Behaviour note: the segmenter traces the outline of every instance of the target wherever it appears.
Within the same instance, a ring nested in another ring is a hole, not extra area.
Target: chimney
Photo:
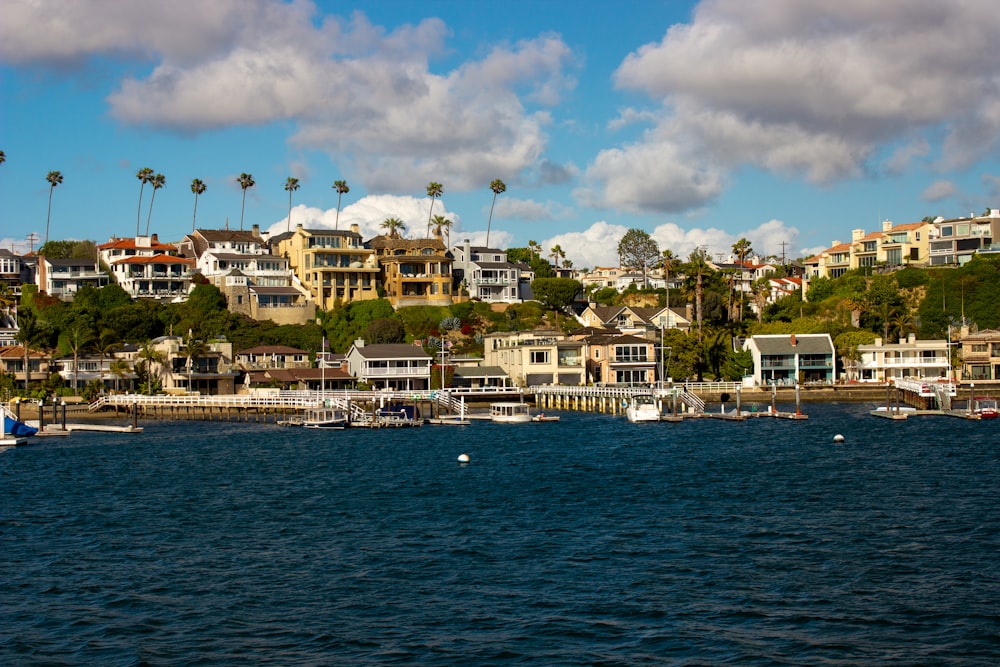
[[[882,223],[882,231],[884,232],[888,232],[892,229],[893,225],[892,221],[890,220],[884,220]]]
[[[865,235],[865,231],[862,229],[853,229],[852,232],[852,242],[856,242],[861,240]]]
[[[693,303],[687,303],[685,307],[685,318],[689,323],[693,321],[694,316],[693,311]]]
[[[915,344],[916,340],[916,334],[914,333],[909,333],[908,335],[907,342],[910,344]]]
[[[360,229],[359,224],[353,222],[350,226],[350,231],[353,233],[361,235],[360,234]]]
[[[792,347],[796,347],[797,345],[796,335],[791,333],[790,338],[790,343]]]
[[[254,224],[253,223],[251,232],[252,234],[255,238],[259,238],[261,237],[260,232],[260,228],[259,224]]]
[[[154,244],[158,244],[158,234],[154,233],[151,236],[151,245]]]
[[[361,338],[354,340],[354,346],[357,348],[363,348],[365,345],[365,340]]]

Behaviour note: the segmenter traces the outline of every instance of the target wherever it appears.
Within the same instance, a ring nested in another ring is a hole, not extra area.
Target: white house
[[[864,382],[883,382],[900,379],[942,379],[948,377],[950,364],[947,340],[917,340],[915,334],[910,334],[906,340],[893,344],[884,344],[881,338],[876,338],[874,343],[869,345],[859,345],[857,349],[860,357],[857,369],[857,380]]]

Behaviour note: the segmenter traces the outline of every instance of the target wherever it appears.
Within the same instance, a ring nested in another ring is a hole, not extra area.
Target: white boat
[[[346,412],[340,408],[326,407],[313,408],[308,410],[302,422],[302,426],[306,428],[325,429],[344,429],[348,424],[348,416]]]
[[[490,404],[490,415],[491,421],[499,423],[526,423],[532,420],[529,404],[517,402],[501,402]]]
[[[641,422],[660,421],[661,416],[659,408],[652,394],[638,394],[631,397],[626,408],[626,415],[629,421],[634,423]]]

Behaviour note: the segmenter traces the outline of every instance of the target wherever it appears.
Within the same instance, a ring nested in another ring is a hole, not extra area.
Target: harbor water
[[[1000,658],[1000,424],[931,416],[896,422],[869,417],[870,404],[809,404],[805,422],[770,419],[630,424],[622,417],[564,412],[560,422],[508,425],[485,423],[412,429],[321,431],[242,423],[149,421],[141,434],[78,433],[0,452],[0,665],[381,665],[385,664],[692,665],[997,665]]]

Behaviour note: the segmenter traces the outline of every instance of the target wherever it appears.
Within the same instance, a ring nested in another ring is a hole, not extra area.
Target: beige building
[[[501,368],[515,384],[522,387],[547,384],[582,385],[586,383],[586,343],[574,340],[555,330],[533,330],[520,332],[507,332],[487,334],[484,341],[485,347],[484,366]]]
[[[350,230],[306,229],[301,225],[297,225],[294,231],[280,234],[271,238],[269,243],[274,254],[288,259],[290,266],[296,277],[307,290],[318,307],[324,310],[331,310],[340,304],[380,298],[377,291],[379,267],[375,252],[365,247],[357,225],[352,225]]]
[[[441,238],[405,239],[395,233],[390,236],[379,236],[369,241],[368,246],[374,251],[381,273],[381,280],[384,296],[395,308],[410,306],[452,306],[452,261]]]
[[[979,380],[1000,380],[1000,331],[993,329],[989,329],[965,335],[961,339],[961,344],[963,364],[963,377],[974,381]]]

